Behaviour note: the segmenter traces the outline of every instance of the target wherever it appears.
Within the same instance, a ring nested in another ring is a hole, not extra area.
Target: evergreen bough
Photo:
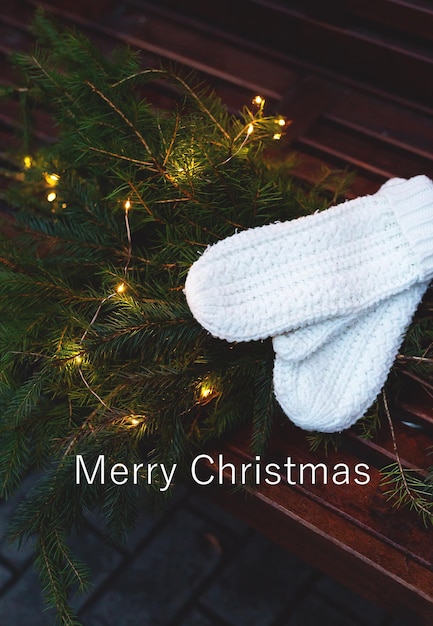
[[[86,570],[68,551],[67,536],[81,525],[86,514],[96,508],[102,513],[108,534],[118,540],[132,526],[142,503],[161,498],[158,480],[120,486],[75,484],[74,464],[76,455],[81,453],[91,467],[101,453],[109,460],[131,466],[134,462],[176,463],[182,468],[210,440],[245,422],[253,423],[252,450],[262,454],[277,410],[272,391],[273,350],[270,341],[233,345],[210,337],[191,316],[182,289],[188,268],[208,245],[241,229],[296,217],[327,206],[330,198],[308,190],[288,176],[288,167],[272,164],[265,152],[280,129],[275,116],[264,117],[262,104],[245,109],[236,116],[230,115],[213,92],[171,68],[143,69],[138,55],[124,48],[107,58],[76,31],[59,31],[40,14],[34,22],[39,44],[33,53],[14,56],[22,77],[19,87],[3,88],[4,95],[21,99],[24,106],[24,147],[16,162],[26,164],[15,176],[21,180],[8,191],[8,204],[14,208],[15,236],[0,235],[0,483],[2,497],[11,496],[31,469],[42,470],[42,480],[17,510],[9,535],[21,541],[36,535],[36,562],[49,604],[55,606],[62,625],[79,624],[67,601],[72,588],[86,586]],[[36,149],[32,133],[32,112],[38,107],[51,115],[58,129],[57,141]],[[156,109],[143,95],[154,80],[170,91],[176,106],[170,111]],[[431,323],[423,320],[423,341],[432,337]],[[411,333],[418,340],[417,326]]]

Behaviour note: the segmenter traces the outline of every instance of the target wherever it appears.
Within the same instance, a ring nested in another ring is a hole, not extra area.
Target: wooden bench
[[[267,110],[292,119],[282,150],[297,156],[296,176],[311,183],[320,182],[337,166],[357,170],[349,197],[375,191],[386,178],[424,173],[433,178],[433,10],[427,2],[404,0],[292,0],[221,0],[217,3],[169,0],[151,2],[102,0],[94,2],[46,0],[47,10],[84,30],[103,48],[110,49],[117,43],[126,43],[143,51],[143,63],[153,65],[161,59],[195,70],[211,83],[233,112],[239,109],[258,93],[267,99]],[[351,432],[344,433],[339,451],[311,451],[304,434],[282,417],[277,420],[266,459],[280,464],[289,456],[297,463],[354,464],[361,462],[369,464],[371,480],[364,486],[321,484],[289,485],[285,480],[272,487],[263,482],[247,496],[229,484],[204,486],[202,490],[228,509],[299,556],[385,608],[396,612],[410,624],[433,624],[433,534],[412,511],[392,509],[380,484],[380,469],[395,459],[392,438],[385,422],[375,442],[365,441]],[[418,430],[395,419],[395,428],[403,465],[424,471],[430,464],[427,452],[433,441],[433,400],[414,385],[402,396],[396,416],[406,416],[423,427]],[[5,57],[12,49],[29,49],[33,42],[27,28],[37,2],[4,0],[0,9],[0,75],[7,79],[9,70]],[[202,463],[202,476],[218,475],[218,455],[237,466],[251,461],[247,427],[212,447],[207,453],[216,463]],[[0,112],[0,139],[8,143],[16,120],[16,110],[3,107]],[[41,113],[37,123],[41,141],[53,137],[51,121]],[[155,85],[151,96],[162,106],[170,105],[170,94]]]

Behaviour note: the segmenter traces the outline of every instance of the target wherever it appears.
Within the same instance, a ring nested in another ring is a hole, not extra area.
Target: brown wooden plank
[[[41,110],[36,110],[33,112],[34,130],[35,136],[41,141],[48,143],[52,142],[58,133],[52,119],[48,114]],[[9,102],[2,102],[0,110],[0,122],[11,129],[19,130],[21,127],[21,117],[19,104],[10,100]]]
[[[340,124],[364,133],[383,142],[425,157],[429,159],[433,158],[433,116],[413,112],[402,107],[353,90],[346,90],[340,97],[334,101],[332,109],[328,113],[328,117]]]
[[[380,85],[386,85],[398,92],[410,93],[423,100],[429,100],[433,94],[433,88],[427,82],[432,70],[433,59],[426,54],[404,49],[400,45],[392,43],[385,43],[366,32],[351,31],[323,22],[307,21],[301,16],[293,16],[293,26],[287,37],[292,47],[309,58],[313,57],[352,74],[352,76],[366,77]]]
[[[328,155],[323,155],[319,158],[311,154],[297,150],[290,144],[286,146],[283,139],[281,153],[283,160],[285,154],[289,163],[288,167],[291,175],[315,187],[316,186],[333,190],[333,186],[327,186],[326,179],[335,172],[336,164]],[[376,175],[369,172],[365,173],[357,172],[356,176],[344,196],[349,199],[368,194],[374,193],[380,186],[385,181],[385,177]],[[340,172],[343,177],[345,170],[343,163],[343,168]]]
[[[35,11],[35,7],[31,5],[25,0],[2,0],[0,8],[0,21],[6,26],[10,26],[13,33],[9,42],[10,46],[13,48],[20,48],[20,43],[19,38],[22,37],[25,39],[29,36],[28,30],[28,26],[33,18]]]
[[[398,449],[401,461],[404,467],[416,471],[421,478],[425,478],[430,462],[428,451],[431,445],[431,437],[423,431],[416,431],[410,426],[401,422],[393,411],[393,426],[395,430]],[[344,446],[359,459],[365,459],[380,469],[396,461],[392,438],[386,421],[374,440],[363,439],[356,435],[354,431],[348,431],[344,436]]]
[[[292,141],[298,137],[303,135],[311,125],[319,116],[324,114],[338,98],[343,89],[333,82],[314,75],[308,74],[293,85],[283,97],[278,104],[278,112],[292,122],[285,130],[286,141]]]
[[[320,484],[320,478],[317,484],[306,482],[302,485],[293,486],[306,497],[320,503],[323,508],[331,510],[354,525],[361,527],[388,544],[405,554],[409,552],[416,561],[433,568],[433,547],[426,549],[425,543],[427,536],[427,532],[418,516],[412,512],[392,509],[379,487],[380,479],[379,469],[370,463],[371,482],[363,487],[353,484],[335,486],[329,478],[327,486]],[[276,424],[269,446],[267,458],[280,464],[289,456],[297,463],[322,463],[331,468],[337,463],[347,463],[352,469],[357,462],[369,462],[365,455],[356,456],[344,445],[336,451],[332,450],[326,454],[322,449],[312,453],[307,443],[306,433],[294,427],[286,418],[283,422]],[[228,439],[224,446],[245,460],[251,460],[251,455],[248,451],[248,436],[246,430],[240,430]],[[409,531],[411,539],[410,545],[407,540]],[[398,519],[405,521],[398,525]]]
[[[355,128],[348,128],[325,119],[310,128],[306,134],[297,140],[297,144],[312,149],[317,153],[332,156],[344,163],[350,163],[356,168],[378,174],[387,178],[398,176],[405,178],[419,174],[425,174],[433,178],[433,164],[430,159],[409,152],[396,146],[388,146],[386,141],[381,141],[379,137],[369,136]]]
[[[425,432],[430,434],[430,440],[433,433],[433,395],[431,390],[425,389],[419,384],[411,380],[412,384],[407,385],[399,400],[399,405],[403,410],[407,412],[408,421],[412,420],[421,426]],[[430,445],[426,450],[430,451]]]
[[[431,41],[433,40],[433,8],[431,4],[422,6],[418,3],[409,2],[402,0],[348,0],[346,7],[346,11],[350,12],[353,16],[359,17],[372,23],[381,25],[387,28],[392,28],[405,34],[409,34]]]

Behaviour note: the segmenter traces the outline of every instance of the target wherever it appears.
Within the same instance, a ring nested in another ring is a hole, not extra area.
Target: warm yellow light
[[[56,199],[57,195],[55,192],[49,192],[47,196],[47,200],[48,202],[52,202]]]
[[[24,168],[27,169],[31,168],[33,164],[33,160],[32,157],[27,155],[23,159]]]
[[[62,203],[62,205],[61,205],[63,209],[67,208],[67,204],[66,203]]]
[[[124,423],[126,427],[136,427],[141,424],[143,424],[146,420],[146,416],[144,415],[138,414],[132,414],[124,418]]]
[[[127,212],[131,207],[131,203],[129,199],[127,199],[124,203],[124,208]]]
[[[209,397],[213,392],[213,388],[205,384],[203,384],[200,390],[200,397],[203,399],[205,399]]]
[[[83,359],[82,358],[80,355],[77,355],[74,360],[76,365],[80,365],[81,364]]]
[[[123,282],[116,286],[116,289],[115,289],[118,294],[121,294],[125,292],[126,288],[125,282],[124,284]]]
[[[247,131],[247,135],[249,135],[254,131],[254,127],[253,124],[249,124]]]
[[[260,106],[264,101],[264,100],[260,95],[256,95],[252,102],[254,104],[258,106]]]
[[[287,121],[283,118],[279,118],[279,119],[275,121],[281,126],[285,126],[286,122]]]
[[[45,173],[44,176],[45,180],[49,186],[54,187],[57,185],[60,179],[60,176],[54,173]]]
[[[276,133],[273,135],[273,139],[276,140],[280,140],[282,135],[280,134],[282,133]]]

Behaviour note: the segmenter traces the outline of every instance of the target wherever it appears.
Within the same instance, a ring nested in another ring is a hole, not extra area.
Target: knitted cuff
[[[419,264],[421,271],[420,280],[431,280],[433,276],[433,183],[429,178],[423,175],[419,175],[406,181],[391,185],[386,185],[379,190],[378,195],[383,195],[388,199],[397,221]]]

